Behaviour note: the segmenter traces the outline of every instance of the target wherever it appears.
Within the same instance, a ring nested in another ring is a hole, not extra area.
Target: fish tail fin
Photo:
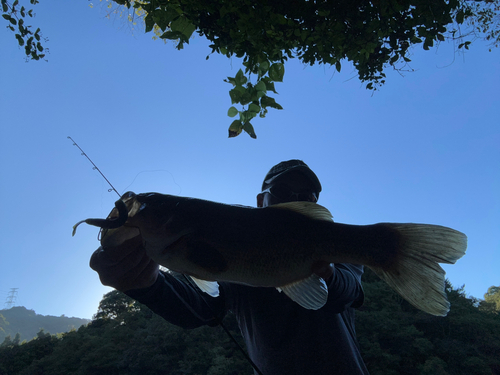
[[[445,272],[438,263],[453,264],[464,255],[467,247],[467,237],[462,233],[453,229],[436,225],[414,224],[386,224],[398,232],[400,236],[399,247],[395,263],[386,269],[379,267],[370,267],[377,275],[409,302],[414,306],[430,314],[438,316],[446,316],[450,306],[445,293]]]

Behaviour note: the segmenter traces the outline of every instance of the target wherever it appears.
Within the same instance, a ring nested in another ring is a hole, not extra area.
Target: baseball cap
[[[320,182],[315,173],[301,160],[294,159],[292,160],[284,161],[272,167],[265,177],[264,182],[263,180],[262,190],[264,190],[277,179],[277,178],[293,171],[297,171],[303,174],[311,181],[315,188],[318,196],[322,189]]]

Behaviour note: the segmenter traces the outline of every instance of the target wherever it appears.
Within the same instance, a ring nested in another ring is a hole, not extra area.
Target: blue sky
[[[444,43],[430,51],[415,48],[410,73],[387,72],[387,84],[374,94],[364,88],[346,62],[341,74],[326,66],[305,66],[296,61],[287,62],[284,82],[276,85],[283,111],[271,110],[265,119],[254,119],[257,141],[244,134],[234,139],[227,138],[230,85],[222,80],[237,73],[241,61],[210,54],[207,41],[196,36],[183,51],[177,51],[172,43],[164,44],[137,30],[133,33],[121,19],[105,18],[105,9],[82,0],[67,2],[42,1],[36,8],[35,25],[41,28],[50,50],[47,62],[25,62],[12,33],[1,28],[0,83],[0,193],[3,198],[0,221],[1,235],[0,309],[11,288],[19,288],[17,303],[42,314],[92,318],[103,295],[111,289],[100,284],[97,274],[88,267],[89,256],[98,245],[96,227],[80,226],[75,237],[71,237],[72,224],[89,217],[106,217],[117,196],[66,136],[71,136],[94,161],[120,193],[153,191],[253,206],[263,178],[271,166],[285,159],[300,158],[310,165],[324,185],[319,202],[331,210],[336,221],[353,224],[369,224],[377,222],[412,222],[445,225],[466,233],[469,240],[467,254],[454,265],[444,267],[454,287],[465,285],[466,294],[481,298],[490,286],[500,284],[500,107],[497,94],[500,81],[500,53],[477,41],[466,55],[454,53],[453,45]]]

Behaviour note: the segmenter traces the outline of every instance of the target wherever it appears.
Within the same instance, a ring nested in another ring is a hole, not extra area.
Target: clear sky
[[[72,226],[81,219],[107,216],[117,196],[66,136],[71,136],[88,154],[121,194],[129,189],[137,193],[151,191],[253,206],[264,176],[272,165],[295,157],[304,160],[316,173],[324,186],[319,203],[330,209],[336,221],[353,224],[369,224],[379,222],[417,222],[448,226],[468,234],[468,253],[454,265],[444,267],[454,287],[465,285],[466,294],[481,298],[490,286],[500,284],[500,107],[499,103],[500,53],[479,42],[465,55],[455,53],[452,44],[444,43],[428,52],[415,48],[411,66],[415,71],[404,75],[388,70],[386,86],[374,94],[366,90],[347,63],[339,75],[332,67],[301,65],[297,60],[286,63],[285,81],[276,85],[283,111],[271,110],[265,119],[254,119],[257,141],[244,134],[234,139],[227,138],[230,85],[222,80],[235,74],[241,66],[240,60],[211,55],[206,39],[195,36],[182,52],[137,30],[133,34],[121,19],[107,19],[101,7],[90,8],[86,0],[58,2],[44,0],[36,8],[35,27],[41,27],[50,51],[47,62],[23,62],[24,53],[3,21],[0,30],[0,191],[2,199],[0,222],[0,309],[12,288],[18,288],[17,303],[44,315],[61,315],[92,318],[104,293],[112,289],[101,286],[97,274],[88,267],[89,256],[98,247],[97,228],[81,225],[75,237],[71,237]]]

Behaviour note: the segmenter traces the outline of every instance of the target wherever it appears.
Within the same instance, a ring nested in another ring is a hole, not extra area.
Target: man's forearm
[[[221,318],[225,315],[223,296],[215,298],[208,296],[202,296],[203,292],[200,292],[169,274],[160,272],[156,281],[151,287],[145,289],[131,290],[126,292],[127,295],[148,306],[151,310],[171,323],[184,328],[195,328],[204,325],[214,326],[219,323],[216,317]]]

